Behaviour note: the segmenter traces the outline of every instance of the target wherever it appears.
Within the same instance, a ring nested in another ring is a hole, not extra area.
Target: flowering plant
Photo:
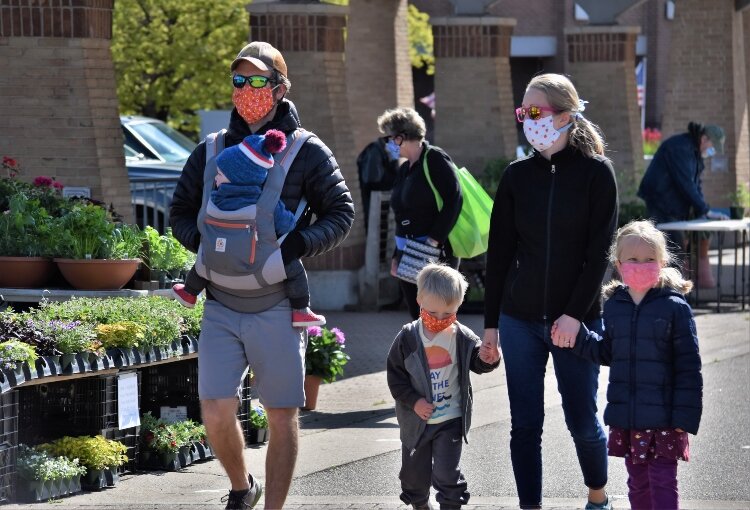
[[[268,429],[268,418],[264,408],[261,403],[254,407],[250,405],[249,413],[248,417],[251,428],[256,429]]]
[[[153,450],[159,453],[175,453],[179,451],[180,443],[177,431],[173,425],[155,417],[150,412],[145,414],[141,417],[141,443],[148,449]]]
[[[662,135],[659,129],[653,128],[645,128],[642,135],[643,139],[643,149],[644,155],[654,155],[657,149],[661,142]]]
[[[343,367],[350,358],[343,350],[345,346],[345,337],[343,332],[337,328],[328,329],[324,327],[312,326],[307,328],[308,338],[305,360],[306,366],[306,374],[321,377],[327,383],[335,381],[338,377],[343,375]]]
[[[54,177],[42,176],[38,176],[33,180],[32,184],[37,187],[43,187],[50,188],[58,192],[61,191],[64,187],[61,182],[56,181]]]
[[[84,475],[86,472],[86,467],[79,464],[78,458],[72,460],[62,456],[56,457],[52,457],[43,452],[40,452],[23,444],[19,444],[18,449],[18,454],[16,467],[18,475],[25,480],[30,481],[40,481],[66,479]]]
[[[51,320],[49,321],[40,321],[34,322],[37,329],[42,332],[45,336],[53,338],[57,349],[63,354],[68,354],[86,352],[97,352],[102,350],[102,343],[96,339],[96,333],[92,325],[80,322],[82,321]]]
[[[100,435],[93,437],[86,436],[74,437],[65,436],[53,442],[40,445],[36,448],[51,455],[79,459],[80,463],[88,469],[95,471],[117,467],[127,462],[128,458],[126,454],[127,450],[125,445],[117,441],[107,439]]]
[[[14,159],[4,155],[2,162],[2,167],[5,171],[7,173],[7,177],[11,179],[15,178],[21,172],[18,162]]]
[[[33,346],[15,339],[0,343],[0,368],[4,368],[12,370],[16,368],[17,364],[25,362],[33,363],[38,357]]]

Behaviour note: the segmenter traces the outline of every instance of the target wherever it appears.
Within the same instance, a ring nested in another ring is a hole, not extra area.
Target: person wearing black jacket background
[[[552,344],[553,339],[564,344],[575,338],[583,321],[590,330],[601,331],[599,292],[607,265],[607,253],[617,222],[618,201],[614,170],[604,154],[604,142],[597,128],[581,115],[585,105],[570,81],[562,75],[545,74],[534,77],[527,87],[522,106],[516,110],[517,120],[524,123],[524,133],[535,150],[532,155],[513,162],[505,170],[498,188],[492,212],[486,273],[484,345],[496,348],[499,341],[505,361],[507,383],[511,412],[511,456],[521,508],[542,508],[542,471],[541,440],[544,417],[544,375],[548,357],[552,355],[566,423],[575,443],[584,482],[589,489],[587,509],[611,509],[605,490],[607,479],[607,454],[605,437],[597,417],[598,366]]]
[[[290,486],[297,455],[298,430],[297,409],[304,404],[305,338],[302,329],[291,327],[291,309],[282,289],[266,293],[261,290],[256,297],[227,298],[226,293],[212,295],[209,285],[201,330],[199,364],[199,392],[203,419],[212,446],[231,482],[226,509],[246,509],[255,507],[263,491],[260,481],[248,474],[242,453],[244,442],[237,418],[238,391],[249,364],[253,369],[261,401],[267,409],[271,436],[266,457],[266,508],[282,508]],[[354,209],[351,196],[331,151],[315,136],[306,140],[292,163],[281,190],[280,199],[290,211],[295,211],[303,197],[309,203],[297,224],[282,242],[280,250],[284,265],[297,258],[318,255],[334,248],[346,238],[354,219]],[[234,109],[223,142],[224,147],[237,145],[249,134],[263,134],[273,128],[289,135],[302,126],[293,105],[284,97],[290,86],[286,64],[280,52],[268,43],[254,42],[244,47],[231,65]],[[197,221],[204,199],[204,184],[215,170],[215,158],[206,156],[206,142],[198,145],[186,163],[174,194],[170,212],[170,221],[175,237],[190,250],[196,252],[201,244]]]
[[[377,120],[379,129],[388,139],[388,150],[395,156],[407,159],[398,170],[391,196],[391,207],[394,211],[395,221],[396,250],[392,262],[391,274],[395,275],[399,259],[407,239],[413,239],[441,249],[440,261],[454,268],[458,267],[459,259],[454,256],[448,237],[459,216],[463,202],[460,184],[449,156],[440,148],[429,145],[425,138],[426,129],[424,121],[413,108],[397,108],[385,111]],[[411,316],[414,321],[419,317],[420,309],[416,299],[417,286],[410,282],[399,280]],[[443,202],[442,210],[438,208],[433,190],[427,180],[424,169],[425,159],[431,180]]]
[[[359,153],[357,160],[358,174],[362,199],[362,217],[364,218],[365,232],[367,232],[370,212],[370,196],[373,191],[387,191],[392,189],[398,167],[398,157],[393,157],[386,148],[388,137],[380,137],[369,144]]]

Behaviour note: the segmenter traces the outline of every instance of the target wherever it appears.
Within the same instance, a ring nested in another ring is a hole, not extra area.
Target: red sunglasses
[[[542,117],[542,112],[547,111],[556,113],[560,113],[553,108],[549,107],[544,107],[532,105],[527,108],[523,107],[518,107],[515,111],[518,122],[522,123],[527,115],[533,120],[538,120]]]

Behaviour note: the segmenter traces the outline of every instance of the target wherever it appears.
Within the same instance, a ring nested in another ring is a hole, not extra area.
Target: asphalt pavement
[[[405,311],[373,313],[327,312],[328,324],[345,332],[350,360],[343,379],[321,387],[317,410],[301,414],[300,451],[287,509],[405,509],[399,500],[400,445],[392,401],[385,381],[385,357],[393,338],[407,318]],[[750,324],[750,312],[734,310],[718,314],[695,311],[704,367],[704,412],[699,434],[691,439],[691,461],[679,464],[679,478],[682,509],[750,509]],[[473,428],[461,462],[472,496],[468,508],[487,509],[518,508],[508,446],[510,423],[503,367],[483,376],[472,374],[475,398]],[[90,509],[223,509],[220,499],[229,487],[218,460],[193,465],[179,472],[148,472],[122,476],[117,486],[100,492],[83,493],[56,501],[54,507]],[[565,427],[551,364],[549,362],[545,397],[544,468],[544,507],[551,509],[583,509],[586,493],[570,436]],[[622,459],[610,457],[608,490],[618,510],[630,508],[627,499],[626,474]],[[263,480],[266,446],[246,448],[245,455],[252,473]],[[458,319],[481,333],[482,316],[464,314]],[[604,410],[607,369],[603,368],[600,377],[600,410]],[[47,503],[32,505],[5,505],[6,509],[43,507]]]

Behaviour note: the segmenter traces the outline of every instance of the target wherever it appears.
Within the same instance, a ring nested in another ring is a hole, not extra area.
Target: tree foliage
[[[248,15],[244,7],[247,0],[214,0],[209,3],[199,0],[117,0],[114,7],[112,53],[115,69],[121,114],[140,114],[164,120],[174,127],[189,134],[198,134],[199,120],[195,112],[200,109],[225,109],[231,107],[231,83],[229,79],[229,65],[241,47],[247,42],[248,28]]]
[[[433,75],[435,71],[434,67],[435,61],[433,49],[433,39],[432,28],[429,22],[429,15],[420,11],[413,5],[409,3],[408,8],[408,28],[409,50],[409,56],[413,67],[418,68],[426,67],[426,71],[428,75]]]

